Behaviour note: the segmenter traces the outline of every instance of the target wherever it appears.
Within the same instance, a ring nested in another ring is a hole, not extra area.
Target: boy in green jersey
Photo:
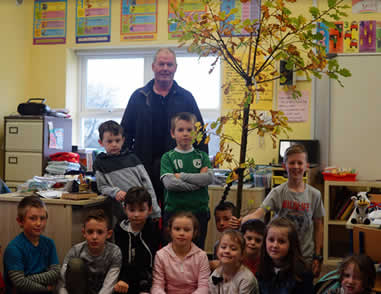
[[[177,146],[172,150],[163,155],[161,161],[161,180],[165,188],[164,215],[164,225],[166,225],[169,219],[175,212],[182,211],[190,211],[195,215],[200,224],[199,231],[199,235],[195,241],[196,245],[203,250],[207,231],[207,225],[210,218],[208,187],[213,181],[213,173],[209,170],[211,164],[207,153],[196,149],[192,146],[193,136],[195,129],[196,117],[190,113],[180,113],[171,119],[171,135],[176,141]]]

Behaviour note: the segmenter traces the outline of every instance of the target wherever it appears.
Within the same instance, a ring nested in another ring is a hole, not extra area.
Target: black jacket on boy
[[[114,230],[115,238],[115,242],[121,249],[123,259],[119,279],[125,282],[129,285],[128,294],[138,294],[141,292],[150,292],[152,285],[152,270],[154,261],[154,257],[161,241],[161,235],[157,223],[153,222],[151,218],[148,217],[142,231],[135,233],[131,231],[129,219],[125,219],[115,226]]]

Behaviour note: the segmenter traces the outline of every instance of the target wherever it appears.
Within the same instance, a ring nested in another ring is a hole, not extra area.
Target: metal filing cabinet
[[[43,175],[48,159],[49,155],[59,152],[67,152],[71,151],[72,146],[72,124],[71,119],[60,118],[48,116],[9,116],[5,118],[5,160],[4,169],[5,181],[7,185],[11,190],[15,190],[18,185],[34,177]],[[49,138],[57,129],[61,135],[62,144],[57,144],[53,146],[49,142]]]

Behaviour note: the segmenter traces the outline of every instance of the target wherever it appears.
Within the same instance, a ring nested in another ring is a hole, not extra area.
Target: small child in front
[[[196,236],[198,232],[198,221],[192,213],[188,212],[178,212],[171,217],[168,224],[169,233],[172,241],[166,246],[156,253],[153,275],[153,286],[150,293],[159,294],[192,294],[190,293],[204,294],[208,294],[208,280],[210,272],[209,268],[208,259],[206,253],[196,246],[192,241]]]
[[[300,294],[313,293],[313,275],[310,269],[307,267],[301,254],[298,235],[293,223],[285,217],[277,217],[272,220],[268,226],[265,236],[265,241],[262,248],[260,265],[257,277],[261,294],[270,294],[274,293],[291,294]]]
[[[153,209],[152,218],[161,218],[161,210],[158,205],[156,196],[150,178],[143,165],[135,154],[131,152],[120,152],[124,142],[123,129],[117,122],[110,120],[103,123],[99,127],[99,144],[105,149],[106,153],[100,153],[96,158],[94,165],[96,172],[97,187],[101,194],[108,196],[116,200],[120,203],[125,199],[127,191],[131,188],[137,186],[144,186],[151,196]],[[115,214],[117,209],[122,210],[121,205],[113,208]],[[124,212],[122,211],[121,215],[117,215],[117,218],[124,218]]]
[[[55,288],[59,278],[60,267],[58,259],[55,245],[53,240],[42,235],[46,225],[48,217],[47,209],[43,201],[37,196],[27,196],[22,199],[18,205],[18,211],[17,222],[24,231],[9,243],[4,253],[4,275],[6,286],[6,293],[52,293]]]
[[[214,213],[216,228],[219,233],[221,233],[228,229],[239,229],[240,224],[240,220],[234,216],[234,212],[236,208],[234,204],[229,201],[225,201],[226,196],[225,195],[214,209]],[[213,271],[218,267],[220,263],[217,256],[217,251],[219,240],[217,240],[214,245],[213,258],[210,262],[211,271]]]
[[[374,286],[376,275],[374,264],[371,258],[366,255],[362,254],[360,255],[354,255],[346,258],[341,264],[339,268],[340,279],[340,283],[341,287],[339,289],[331,290],[328,294],[368,294],[372,293],[372,289]]]
[[[122,259],[121,251],[118,246],[106,240],[112,236],[112,231],[110,228],[110,221],[102,209],[95,209],[89,211],[84,222],[82,231],[85,241],[75,245],[70,249],[65,258],[61,270],[61,281],[59,290],[59,294],[81,294],[85,293],[96,294],[111,294],[118,279],[120,271]]]
[[[209,290],[211,294],[229,293],[250,294],[257,294],[259,293],[257,281],[251,271],[245,266],[242,263],[245,247],[245,241],[240,232],[233,230],[227,230],[222,233],[219,244],[217,253],[220,263],[219,267],[213,272],[209,279]]]
[[[195,128],[196,118],[193,114],[184,112],[178,114],[171,119],[171,135],[176,141],[176,148],[164,154],[161,160],[161,180],[165,189],[164,227],[170,218],[175,212],[182,211],[189,211],[193,213],[198,220],[200,225],[199,236],[195,242],[197,246],[203,249],[207,232],[207,226],[210,218],[209,203],[208,185],[213,182],[213,173],[207,169],[212,167],[207,153],[193,148],[192,144]]]
[[[257,219],[253,219],[246,222],[241,226],[241,232],[245,240],[245,244],[246,244],[244,253],[243,264],[250,269],[255,276],[259,267],[262,246],[266,229],[265,225],[262,221]]]
[[[152,219],[148,217],[152,211],[152,201],[151,197],[146,189],[142,187],[134,187],[129,189],[124,201],[127,218],[121,221],[121,223],[116,225],[114,230],[115,242],[121,249],[123,258],[121,270],[118,283],[114,287],[115,292],[134,294],[149,293],[152,285],[152,271],[155,253],[159,248],[161,237],[161,233],[157,225],[153,223]]]

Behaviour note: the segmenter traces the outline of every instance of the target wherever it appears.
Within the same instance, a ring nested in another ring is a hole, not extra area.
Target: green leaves
[[[328,7],[330,8],[334,8],[337,4],[337,0],[328,0]]]
[[[310,6],[309,11],[313,18],[317,18],[320,13],[320,10],[316,7],[311,7]]]
[[[346,68],[342,68],[338,70],[338,73],[344,77],[349,77],[351,76],[351,72],[347,69]]]

